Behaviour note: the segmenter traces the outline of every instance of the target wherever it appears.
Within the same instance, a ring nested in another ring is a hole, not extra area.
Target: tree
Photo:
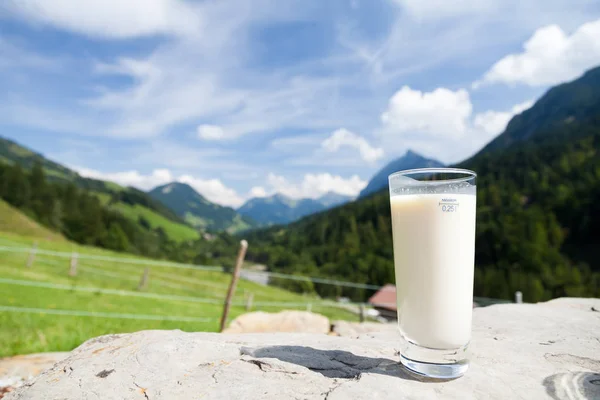
[[[107,248],[118,251],[127,251],[130,245],[127,237],[125,233],[120,226],[116,223],[111,223],[105,238],[104,239],[102,244]]]

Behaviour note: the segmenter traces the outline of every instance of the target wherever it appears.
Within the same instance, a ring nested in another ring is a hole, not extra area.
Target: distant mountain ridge
[[[389,163],[373,176],[366,187],[359,193],[359,198],[361,198],[377,192],[388,187],[388,176],[393,173],[398,171],[411,169],[424,168],[430,168],[443,167],[444,164],[434,159],[427,158],[409,149],[403,156]]]
[[[327,208],[332,207],[343,204],[353,199],[353,197],[337,193],[337,192],[330,191],[325,194],[317,199],[317,201]]]
[[[308,215],[320,212],[352,200],[352,197],[329,191],[324,195],[317,199],[294,199],[278,193],[267,197],[250,199],[237,210],[241,214],[250,218],[262,225],[277,225],[289,223]]]
[[[223,206],[213,203],[208,200],[187,184],[178,182],[172,182],[167,184],[159,186],[149,191],[148,194],[168,207],[189,224],[197,228],[214,231],[225,230],[231,233],[239,232],[256,226],[256,223],[249,218],[241,215],[232,208]]]

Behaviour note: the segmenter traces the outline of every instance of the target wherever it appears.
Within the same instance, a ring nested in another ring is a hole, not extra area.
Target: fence
[[[23,264],[27,270],[35,271],[37,265],[42,264],[54,268],[54,273],[72,276],[91,276],[110,278],[124,287],[139,282],[136,290],[129,290],[96,286],[67,284],[30,279],[0,278],[0,285],[7,285],[84,293],[92,293],[113,296],[142,298],[174,302],[192,303],[210,305],[222,305],[227,284],[208,281],[191,276],[168,273],[170,269],[188,274],[199,271],[210,273],[222,273],[224,268],[217,266],[183,264],[165,261],[143,259],[131,257],[120,257],[39,249],[37,243],[32,247],[0,245],[0,254],[23,254]],[[247,309],[293,308],[310,310],[316,308],[336,309],[350,312],[363,319],[365,310],[364,304],[355,302],[338,302],[316,298],[305,297],[302,301],[279,301],[261,300],[260,297],[269,297],[256,284],[252,291],[246,295],[244,301],[236,300],[231,301],[231,306]],[[18,313],[40,313],[89,317],[198,322],[213,322],[218,318],[201,316],[195,317],[103,312],[83,310],[68,310],[33,307],[11,306],[0,306],[0,311]],[[343,287],[360,288],[375,291],[382,288],[377,285],[357,283],[317,277],[302,276],[262,271],[246,271],[246,279],[249,275],[260,276],[268,280],[272,278],[296,280]],[[494,304],[502,301],[491,299],[481,299],[475,298],[476,302],[482,305]],[[205,286],[204,296],[190,295],[199,292],[198,286]],[[154,291],[145,291],[149,282],[152,284]],[[176,290],[191,294],[172,294]],[[395,307],[395,303],[378,305]]]

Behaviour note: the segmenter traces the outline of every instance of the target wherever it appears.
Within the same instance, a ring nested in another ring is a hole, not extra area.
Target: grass
[[[164,217],[145,207],[136,204],[135,206],[123,203],[119,203],[111,206],[127,217],[136,221],[141,217],[147,219],[151,227],[154,228],[160,227],[164,229],[166,233],[172,240],[179,241],[195,240],[199,237],[199,233],[192,227],[182,224],[174,222]]]
[[[120,192],[124,190],[125,188],[122,186],[114,182],[110,181],[104,181],[104,184],[107,189],[117,192]]]
[[[56,241],[64,241],[65,239],[61,235],[51,231],[34,221],[18,210],[1,200],[0,201],[0,231],[11,232],[16,234]]]
[[[120,202],[109,206],[118,211],[128,218],[138,222],[140,216],[144,217],[149,223],[152,228],[162,227],[171,240],[180,241],[194,240],[199,238],[199,233],[192,227],[172,221],[143,206],[139,205],[134,206]],[[100,201],[101,205],[108,205],[111,199],[110,193],[94,192],[93,193]]]
[[[221,272],[187,267],[151,266],[148,286],[143,292],[136,289],[145,266],[133,262],[143,260],[132,255],[115,253],[96,248],[77,245],[64,240],[47,240],[0,232],[0,246],[29,249],[35,239],[38,243],[38,249],[60,252],[76,252],[80,254],[123,258],[121,262],[88,259],[81,257],[78,262],[78,274],[74,278],[68,275],[70,259],[53,255],[37,254],[31,267],[25,267],[30,253],[0,251],[0,357],[34,352],[71,350],[89,338],[110,333],[131,332],[146,329],[180,329],[186,331],[217,331],[222,304],[231,276]],[[245,295],[254,294],[254,309],[275,312],[284,309],[306,309],[306,304],[311,303],[312,310],[333,319],[358,320],[355,314],[314,297],[303,296],[277,288],[240,280],[230,313],[230,320],[245,312]],[[196,319],[192,321],[125,319],[90,316],[57,315],[37,312],[27,313],[6,311],[5,307],[14,307],[36,309],[73,310],[86,312],[130,314],[170,318]],[[267,305],[263,302],[286,302],[301,303],[294,305]],[[81,288],[94,288],[89,291],[80,291]],[[44,287],[44,285],[58,285],[58,287]],[[178,295],[187,299],[172,298]],[[111,293],[118,289],[120,294]]]
[[[251,225],[245,221],[241,215],[237,214],[234,218],[232,225],[226,230],[230,233],[235,233],[243,231],[251,228]]]
[[[101,192],[92,191],[89,193],[91,193],[97,197],[102,205],[105,206],[109,203],[111,199],[111,195],[107,193]]]
[[[204,228],[208,225],[208,221],[203,218],[199,217],[195,215],[190,212],[186,212],[184,216],[184,220],[189,224],[197,228]]]

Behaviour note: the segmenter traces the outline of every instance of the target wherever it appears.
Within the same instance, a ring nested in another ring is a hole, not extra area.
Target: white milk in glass
[[[470,341],[471,329],[473,290],[476,201],[475,191],[473,187],[462,189],[459,194],[428,193],[424,194],[396,194],[391,197],[391,204],[399,328],[405,339],[417,345],[434,349],[449,349],[462,347]]]

